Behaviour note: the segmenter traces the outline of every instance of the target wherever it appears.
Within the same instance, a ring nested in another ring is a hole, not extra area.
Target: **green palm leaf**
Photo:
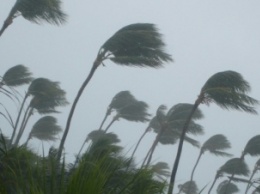
[[[57,120],[55,117],[49,116],[44,116],[37,121],[32,128],[32,129],[29,135],[29,139],[33,137],[43,141],[54,141],[57,139],[57,135],[62,131],[62,128],[58,125],[57,124]]]
[[[224,164],[224,165],[220,167],[219,172],[221,173],[225,173],[229,174],[248,176],[250,171],[249,170],[248,166],[247,165],[244,161],[239,158],[233,158],[229,160]]]
[[[197,194],[198,192],[198,188],[195,181],[188,181],[183,184],[179,185],[178,184],[179,189],[179,193],[192,194]]]
[[[122,91],[118,93],[113,97],[113,98],[109,106],[110,109],[114,109],[118,110],[124,107],[130,103],[134,102],[136,100],[134,96],[129,92],[131,91]]]
[[[32,81],[31,72],[29,72],[28,68],[23,65],[17,65],[7,70],[3,76],[1,81],[0,84],[1,86],[1,82],[3,85],[12,86],[19,86],[21,85],[30,83]]]
[[[86,139],[86,142],[90,140],[93,142],[95,142],[99,140],[100,138],[102,139],[106,138],[105,139],[111,143],[119,143],[120,141],[120,140],[116,134],[109,132],[111,133],[106,133],[102,130],[95,130],[91,131],[88,135]]]
[[[156,177],[162,180],[166,180],[164,179],[170,176],[169,167],[167,163],[163,162],[157,162],[157,163],[151,166],[151,169],[154,173]]]
[[[154,24],[142,23],[138,23],[136,24],[132,24],[122,28],[118,31],[110,38],[105,42],[101,48],[101,52],[105,55],[105,53],[109,53],[109,59],[116,63],[121,65],[125,65],[143,67],[152,67],[156,68],[162,66],[163,62],[169,62],[173,60],[170,55],[164,52],[164,48],[165,44],[162,40],[161,35],[158,31]]]
[[[257,100],[250,97],[246,94],[250,91],[250,86],[248,82],[243,78],[241,74],[233,71],[225,71],[214,74],[212,77],[211,76],[202,88],[201,91],[202,102],[207,103],[212,101],[218,105],[222,108],[229,109],[233,109],[248,112],[253,114],[257,113],[253,105],[259,104]]]
[[[239,191],[238,187],[234,184],[232,183],[228,183],[230,182],[226,180],[222,182],[221,182],[218,187],[217,190],[217,194],[231,194],[239,192]]]
[[[251,155],[252,156],[259,156],[260,154],[260,135],[257,135],[255,136],[248,141],[244,149],[243,156],[247,154]]]
[[[40,23],[43,21],[47,22],[51,24],[59,25],[65,23],[66,21],[67,15],[62,11],[61,6],[61,0],[20,0],[16,3],[15,7],[18,12],[20,12],[23,17],[28,20],[35,23]]]
[[[211,137],[203,144],[201,148],[201,152],[204,153],[206,151],[208,151],[213,154],[217,156],[232,156],[232,155],[222,151],[223,150],[227,149],[231,147],[230,143],[227,138],[223,135],[222,134],[218,134]]]

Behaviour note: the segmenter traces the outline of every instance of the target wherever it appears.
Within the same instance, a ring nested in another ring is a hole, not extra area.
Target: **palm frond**
[[[32,128],[32,129],[29,136],[31,138],[33,137],[43,141],[55,141],[57,138],[57,134],[59,134],[62,130],[62,128],[58,125],[57,124],[57,120],[55,117],[51,116],[44,116],[37,121]]]
[[[248,155],[255,156],[259,156],[260,154],[260,135],[257,135],[255,136],[248,141],[244,149],[243,155],[250,154]]]
[[[220,134],[216,134],[211,137],[203,144],[201,148],[202,152],[208,151],[217,156],[231,156],[231,155],[222,151],[223,150],[225,150],[231,147],[230,142],[228,140],[224,135]]]
[[[241,74],[233,71],[226,71],[217,73],[210,77],[202,88],[201,93],[204,97],[203,102],[207,103],[209,101],[213,101],[222,108],[227,109],[233,109],[250,113],[257,114],[254,105],[258,104],[257,100],[247,95],[250,90],[250,86],[248,82],[243,78]]]
[[[129,121],[141,122],[145,122],[149,121],[150,114],[148,113],[147,112],[148,107],[147,103],[146,103],[142,101],[136,101],[118,110],[117,111],[120,118],[123,118]]]
[[[142,67],[152,67],[154,68],[161,67],[164,62],[169,62],[173,60],[170,55],[164,52],[164,47],[165,45],[160,34],[154,24],[144,23],[138,23],[136,24],[132,24],[124,27],[118,31],[110,38],[105,42],[101,48],[101,52],[110,55],[109,59],[115,63],[122,65]]]
[[[187,194],[196,194],[198,193],[198,189],[197,185],[195,181],[188,181],[183,184],[179,185],[178,186],[180,191],[179,193],[181,193],[181,192]]]
[[[170,176],[169,167],[167,163],[163,162],[157,162],[157,163],[151,166],[151,170],[154,172],[155,176],[159,178],[159,179],[166,180],[164,179]],[[163,177],[165,178],[162,178]]]
[[[249,170],[248,166],[247,165],[244,161],[239,158],[233,158],[229,160],[224,164],[224,165],[220,167],[219,172],[221,173],[225,173],[229,174],[248,176],[250,171]]]
[[[87,137],[86,140],[87,141],[92,140],[90,141],[95,142],[101,138],[101,139],[105,139],[104,138],[111,143],[119,143],[120,141],[120,140],[116,134],[109,132],[111,133],[106,133],[102,130],[94,130],[90,132]]]
[[[218,185],[217,192],[217,194],[231,194],[239,192],[239,191],[238,187],[234,184],[232,183],[228,183],[230,182],[226,180],[222,182]]]
[[[129,92],[131,91],[122,91],[118,93],[113,97],[113,98],[109,106],[109,108],[118,110],[135,101],[136,101],[135,97]]]
[[[66,22],[67,16],[64,12],[61,7],[61,0],[19,0],[15,5],[18,12],[20,12],[22,16],[26,19],[30,21],[38,24],[44,21],[48,23],[58,25],[62,24]]]
[[[30,83],[32,80],[33,79],[32,76],[31,72],[29,72],[28,68],[23,65],[17,65],[7,70],[3,76],[1,81],[4,85],[11,86],[19,86],[21,85]]]

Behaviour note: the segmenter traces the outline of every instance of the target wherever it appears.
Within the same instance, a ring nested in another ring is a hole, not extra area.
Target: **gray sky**
[[[147,102],[150,106],[150,113],[154,114],[159,105],[164,104],[169,108],[178,103],[193,103],[206,80],[217,71],[233,70],[242,74],[252,87],[251,96],[260,100],[259,80],[260,48],[260,0],[220,0],[216,1],[196,0],[185,0],[179,1],[165,0],[161,1],[141,0],[128,1],[124,0],[98,1],[71,1],[65,0],[63,6],[69,16],[67,25],[58,27],[47,24],[37,25],[25,20],[21,17],[16,19],[0,39],[0,53],[1,75],[9,68],[17,64],[23,64],[29,67],[36,77],[44,77],[61,82],[61,87],[67,91],[67,99],[72,102],[81,84],[86,77],[101,45],[118,30],[124,26],[134,23],[155,23],[163,35],[167,46],[167,52],[171,54],[176,62],[169,64],[165,64],[165,68],[157,69],[144,69],[119,66],[107,61],[105,66],[98,69],[93,79],[81,98],[77,108],[65,146],[67,154],[71,161],[73,156],[79,149],[87,134],[93,129],[97,129],[113,96],[120,91],[129,90],[138,99]],[[202,143],[212,135],[221,133],[227,136],[233,145],[230,152],[239,157],[247,141],[255,135],[259,134],[260,126],[259,116],[254,116],[239,112],[222,110],[212,103],[209,107],[201,106],[205,117],[200,123],[205,127],[205,136],[197,137]],[[133,147],[147,125],[127,122],[122,120],[114,125],[110,130],[118,134],[127,151]],[[228,159],[218,158],[205,154],[198,167],[195,178],[201,188],[214,178],[216,170]],[[199,150],[185,143],[177,178],[177,184],[182,183],[188,180]],[[165,146],[159,145],[154,155],[154,161],[167,161],[172,168],[177,146]],[[155,134],[150,133],[145,139],[137,153],[137,161],[141,161],[155,138]],[[1,1],[0,21],[4,21],[14,1]],[[60,125],[64,127],[70,105],[58,116]],[[250,164],[252,168],[257,158],[246,157],[246,161]],[[39,141],[31,141],[34,145],[39,146]]]

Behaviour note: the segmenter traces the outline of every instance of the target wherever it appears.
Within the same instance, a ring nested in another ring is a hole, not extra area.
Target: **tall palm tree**
[[[61,140],[60,145],[58,150],[58,154],[57,158],[60,159],[61,155],[65,142],[70,126],[71,122],[77,103],[85,88],[88,84],[97,68],[106,60],[110,60],[117,64],[121,65],[141,67],[148,67],[157,68],[163,66],[163,62],[171,62],[172,60],[171,56],[164,51],[165,45],[160,34],[154,24],[142,23],[138,23],[136,24],[132,24],[124,27],[118,31],[102,45],[98,52],[97,56],[94,62],[89,74],[86,79],[83,83],[78,92],[72,105],[67,121],[63,136]]]
[[[191,110],[192,106],[191,104],[183,103],[181,103],[174,105],[166,114],[162,111],[160,111],[160,106],[157,112],[157,121],[159,124],[153,126],[157,127],[159,128],[154,128],[154,130],[157,134],[157,135],[149,152],[149,157],[146,164],[147,165],[149,164],[152,158],[152,155],[156,147],[159,142],[163,144],[175,144],[179,138],[181,134],[181,131],[186,120]],[[195,135],[199,134],[203,134],[203,127],[195,122],[195,120],[203,118],[202,112],[201,112],[198,108],[193,116],[192,124],[190,125],[187,132]],[[199,147],[199,143],[195,140],[187,136],[186,135],[185,140],[188,142],[197,147]]]
[[[62,130],[62,128],[58,125],[57,124],[57,120],[55,117],[51,116],[45,116],[41,118],[33,125],[33,126],[31,130],[25,143],[26,146],[31,138],[36,138],[42,141],[53,141],[57,140],[57,136]]]
[[[180,139],[177,153],[172,171],[168,192],[168,194],[172,194],[176,175],[181,155],[183,144],[184,138],[191,120],[192,116],[199,106],[201,104],[207,104],[214,103],[224,109],[230,110],[231,109],[242,111],[253,114],[257,114],[254,105],[258,104],[257,100],[247,95],[250,90],[250,86],[248,82],[244,79],[242,75],[234,71],[226,71],[220,72],[215,74],[208,79],[202,88],[198,97],[195,102],[188,118],[183,127],[182,133]]]
[[[38,24],[44,21],[48,23],[58,25],[62,24],[66,22],[67,15],[65,14],[61,8],[61,0],[16,0],[16,1],[9,13],[0,31],[0,36],[1,36],[8,26],[12,24],[13,21],[16,17],[21,16],[26,19],[30,21]]]
[[[233,156],[230,154],[223,151],[231,147],[230,143],[227,138],[224,135],[220,134],[216,134],[218,135],[214,135],[211,137],[206,141],[205,141],[203,145],[201,146],[199,155],[192,171],[190,181],[193,181],[193,178],[195,170],[200,160],[202,155],[206,152],[208,151],[208,152],[217,156],[223,156],[228,157]]]
[[[44,78],[37,78],[31,83],[25,96],[22,104],[15,124],[15,128],[12,135],[11,140],[12,141],[13,141],[21,114],[24,107],[23,107],[25,102],[28,97],[32,96],[30,103],[26,109],[23,120],[20,126],[20,128],[18,134],[14,143],[14,145],[18,145],[20,139],[24,131],[26,125],[34,110],[36,110],[40,114],[55,113],[57,112],[56,108],[60,106],[64,106],[68,104],[68,103],[65,96],[66,92],[62,89],[60,88],[59,83],[60,82],[54,82],[48,79]]]
[[[239,192],[239,190],[237,186],[235,184],[231,183],[232,184],[228,183],[228,181],[226,180],[222,182],[221,182],[218,187],[217,190],[217,194],[231,194]],[[227,188],[228,185],[228,190]]]
[[[117,93],[113,98],[107,109],[105,116],[99,128],[99,130],[101,130],[107,118],[111,113],[114,110],[119,110],[129,104],[137,100],[135,98],[129,91],[122,91],[118,93]]]
[[[210,193],[213,188],[215,184],[217,179],[223,175],[225,173],[233,175],[232,174],[243,176],[248,176],[249,174],[249,169],[247,165],[244,161],[239,158],[233,158],[229,160],[225,163],[225,164],[221,166],[217,172],[214,180],[208,192],[208,194],[210,194]],[[226,186],[225,188],[227,188]]]

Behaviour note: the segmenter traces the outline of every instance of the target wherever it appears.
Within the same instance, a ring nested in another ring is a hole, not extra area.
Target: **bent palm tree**
[[[38,24],[43,21],[53,24],[58,25],[62,24],[66,22],[67,15],[62,11],[61,6],[61,0],[16,0],[16,2],[9,13],[0,31],[0,36],[1,36],[8,26],[12,24],[13,20],[17,17],[21,15],[26,19],[30,21]]]
[[[216,103],[220,107],[228,110],[232,109],[242,111],[253,114],[257,114],[256,109],[255,111],[254,105],[258,104],[257,100],[247,95],[250,90],[250,86],[248,82],[243,78],[241,74],[233,71],[226,71],[220,72],[215,74],[209,78],[202,88],[198,97],[194,104],[189,116],[183,128],[173,168],[168,191],[168,194],[172,194],[176,175],[181,155],[183,144],[184,139],[186,132],[191,120],[192,116],[200,104],[209,104],[212,102]]]
[[[246,176],[250,175],[249,174],[249,169],[247,165],[244,161],[239,158],[233,158],[229,160],[225,163],[225,164],[221,166],[217,172],[214,180],[208,192],[208,194],[210,194],[211,190],[213,189],[214,185],[215,184],[217,179],[223,175],[223,173],[239,175]],[[227,190],[227,187],[226,188]]]
[[[164,62],[169,62],[173,60],[170,55],[164,52],[164,48],[165,44],[162,40],[161,35],[158,31],[154,24],[142,23],[138,23],[124,27],[117,32],[102,45],[95,60],[88,76],[80,88],[76,96],[71,108],[67,121],[63,136],[61,140],[60,145],[58,150],[58,154],[57,158],[60,159],[61,155],[64,145],[70,126],[70,125],[77,103],[85,88],[89,82],[97,68],[107,59],[112,61],[117,64],[122,65],[141,67],[148,67],[157,68],[162,66]]]
[[[223,151],[231,147],[230,144],[230,143],[225,136],[221,134],[218,134],[211,137],[205,142],[204,143],[201,148],[200,151],[199,155],[192,171],[190,181],[193,181],[193,178],[195,170],[200,160],[202,155],[207,151],[212,154],[216,155],[217,156],[225,156],[229,157],[232,156],[232,155]]]
[[[258,161],[256,163],[252,173],[249,180],[248,184],[246,188],[245,193],[246,194],[248,193],[248,191],[252,185],[252,180],[256,172],[260,170],[260,159],[258,159]]]
[[[151,115],[148,113],[147,112],[148,106],[145,102],[136,100],[117,110],[117,113],[107,127],[106,126],[105,132],[109,131],[108,130],[115,121],[120,119],[121,118],[129,121],[140,122],[145,122],[149,121],[148,117]]]
[[[53,113],[57,112],[56,108],[60,106],[64,106],[68,104],[68,103],[65,96],[66,92],[62,89],[60,88],[59,83],[60,82],[54,82],[48,79],[44,78],[37,78],[31,83],[25,96],[22,104],[15,124],[15,128],[13,132],[11,140],[13,141],[17,128],[20,116],[23,109],[24,104],[26,100],[29,96],[33,96],[32,97],[31,101],[25,112],[24,117],[22,122],[16,139],[14,143],[14,145],[18,145],[20,139],[24,131],[26,125],[30,117],[33,113],[33,110],[38,110],[36,111],[40,114]]]
[[[146,164],[148,166],[152,158],[152,155],[156,147],[159,142],[163,144],[175,144],[179,138],[184,124],[191,110],[192,106],[191,104],[184,103],[180,103],[176,105],[175,105],[165,114],[161,111],[157,112],[157,120],[158,124],[154,127],[159,126],[158,128],[154,128],[154,130],[157,134],[156,138],[149,152],[149,157]],[[203,118],[203,114],[202,113],[198,108],[192,118],[192,124],[188,127],[188,132],[195,135],[199,134],[203,134],[203,127],[195,122],[195,120]],[[199,143],[195,140],[191,138],[186,136],[185,140],[190,143],[194,146],[199,147]],[[160,106],[159,109],[157,110],[160,110]]]
[[[122,91],[118,93],[117,93],[113,98],[107,109],[106,115],[105,116],[99,128],[99,130],[101,130],[107,118],[111,113],[114,110],[118,110],[135,101],[136,100],[134,96],[128,91]]]
[[[32,128],[31,132],[29,134],[27,139],[25,143],[26,146],[31,138],[36,138],[42,141],[54,141],[58,138],[56,136],[62,131],[61,127],[58,125],[57,124],[57,120],[55,117],[51,116],[44,116],[37,121]]]

